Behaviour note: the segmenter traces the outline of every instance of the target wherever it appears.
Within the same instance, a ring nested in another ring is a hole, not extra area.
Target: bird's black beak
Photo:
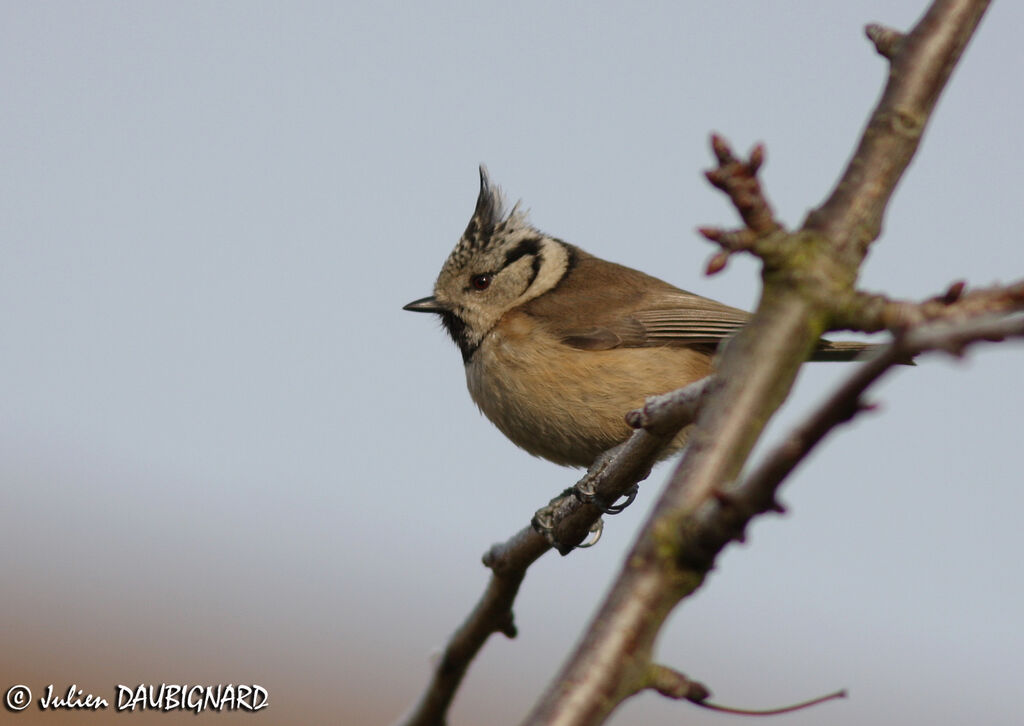
[[[434,313],[441,313],[445,312],[447,308],[437,302],[433,296],[428,296],[409,303],[401,309],[415,312]]]

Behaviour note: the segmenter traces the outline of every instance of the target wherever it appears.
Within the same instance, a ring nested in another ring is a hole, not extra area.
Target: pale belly
[[[677,347],[616,349],[600,351],[578,350],[550,340],[530,346],[519,336],[490,335],[466,366],[467,383],[471,396],[484,414],[512,441],[530,453],[563,465],[588,467],[598,454],[625,440],[632,433],[624,418],[627,412],[642,405],[646,397],[681,387],[711,373],[710,358],[697,351]],[[680,437],[671,449],[678,449],[685,439]]]

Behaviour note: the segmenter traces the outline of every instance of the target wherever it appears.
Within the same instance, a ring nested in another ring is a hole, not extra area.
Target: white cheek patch
[[[550,290],[558,284],[565,274],[569,264],[569,253],[567,248],[562,244],[550,238],[545,238],[541,240],[540,255],[541,262],[538,273],[532,283],[517,300],[517,304],[523,304]]]

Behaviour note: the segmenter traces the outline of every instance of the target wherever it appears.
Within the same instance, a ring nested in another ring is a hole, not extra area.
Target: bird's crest
[[[504,198],[500,188],[491,183],[485,164],[479,166],[480,188],[473,215],[462,236],[453,250],[446,266],[460,269],[471,256],[487,250],[495,242],[500,242],[525,229],[531,229],[526,213],[517,202],[510,211],[506,212]]]

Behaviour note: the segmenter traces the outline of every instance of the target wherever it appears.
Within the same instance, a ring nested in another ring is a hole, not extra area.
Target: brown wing
[[[634,316],[644,328],[648,345],[696,345],[703,344],[716,345],[723,339],[732,335],[749,320],[750,315],[744,311],[680,290],[676,292],[661,295],[651,303],[657,307],[635,311]]]
[[[574,265],[556,288],[556,294],[545,294],[523,306],[523,311],[543,321],[547,329],[568,345],[586,350],[598,350],[622,347],[683,346],[691,347],[716,346],[724,338],[732,334],[749,319],[749,313],[682,290],[636,270],[602,260],[571,246]]]
[[[523,306],[523,311],[540,319],[548,330],[569,346],[586,350],[602,350],[623,347],[682,346],[714,350],[722,340],[732,335],[750,319],[750,313],[680,289],[636,270],[600,259],[569,245],[574,264],[556,289],[558,294],[544,294]],[[874,347],[870,344],[822,339],[812,359],[826,361],[847,361]]]

